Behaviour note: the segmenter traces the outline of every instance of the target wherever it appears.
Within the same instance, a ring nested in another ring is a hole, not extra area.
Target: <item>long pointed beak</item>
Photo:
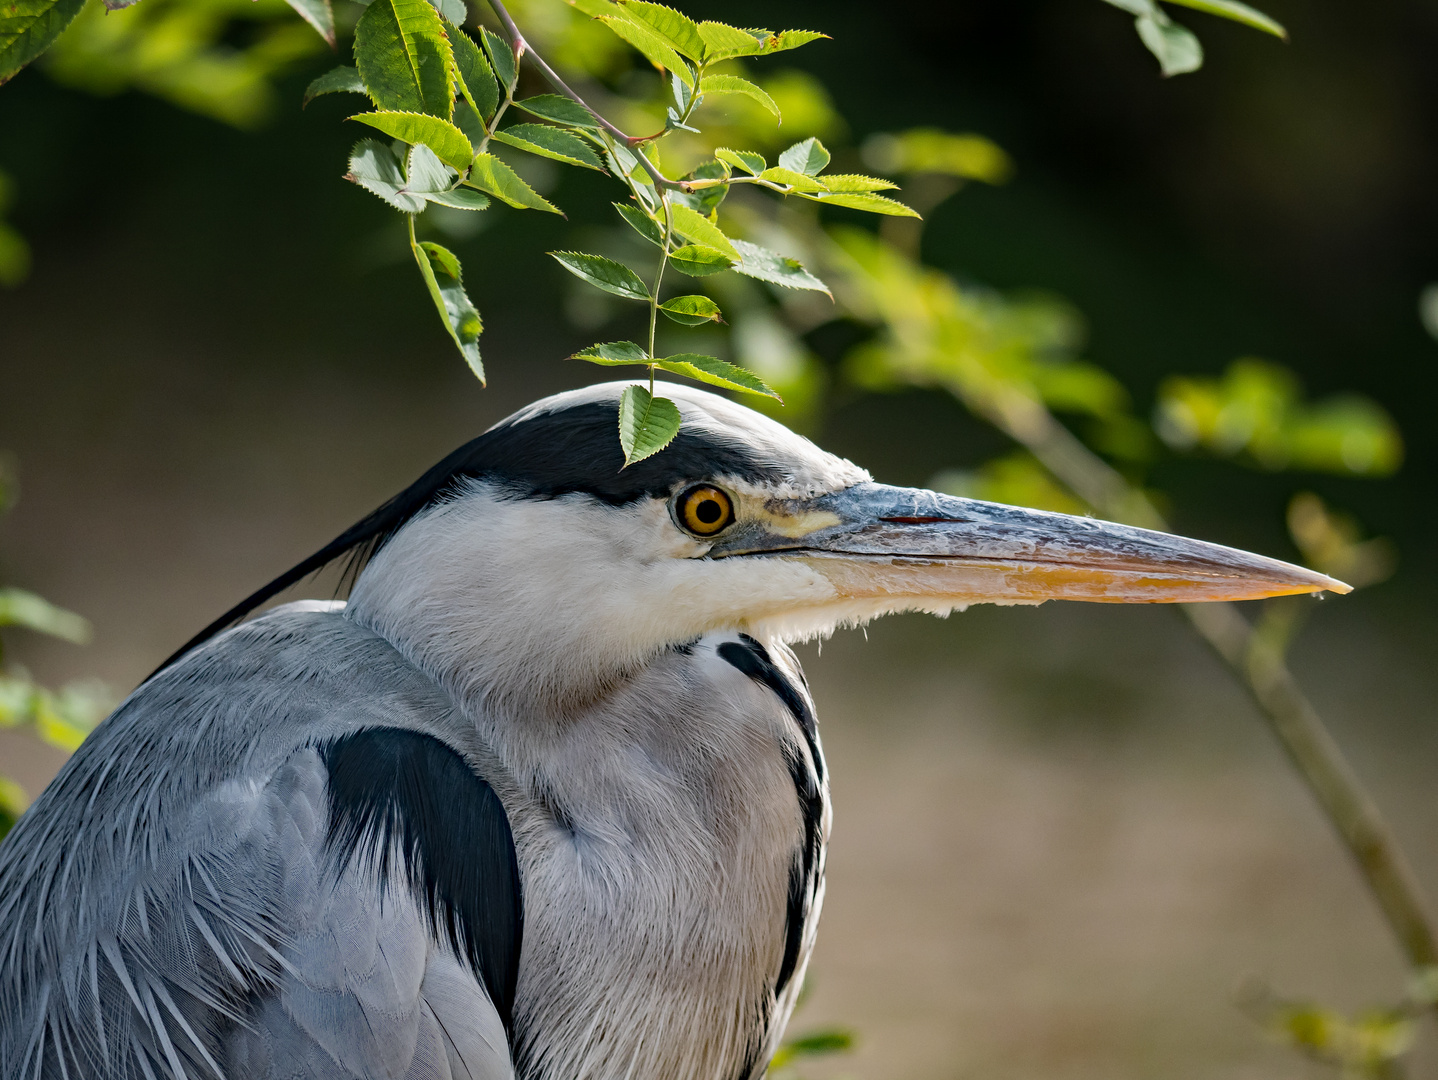
[[[1345,583],[1298,566],[1224,546],[1104,521],[949,496],[930,491],[864,483],[815,499],[771,504],[766,511],[740,523],[708,553],[710,558],[781,555],[802,559],[831,581],[839,597],[850,599],[941,601],[955,605],[973,603],[1026,604],[1058,599],[1113,603],[1164,603],[1253,599],[1291,594],[1352,591]]]

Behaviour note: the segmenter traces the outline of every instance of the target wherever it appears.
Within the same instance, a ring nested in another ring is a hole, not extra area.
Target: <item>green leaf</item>
[[[780,109],[772,97],[756,84],[735,75],[716,74],[705,76],[700,82],[699,92],[706,96],[723,95],[740,95],[748,97],[766,109],[777,119],[781,118]]]
[[[406,188],[412,193],[427,198],[447,190],[453,182],[453,173],[430,148],[421,143],[411,147],[408,154]]]
[[[495,73],[501,86],[507,89],[513,87],[517,79],[518,65],[512,48],[506,40],[486,27],[481,27],[481,33]]]
[[[671,219],[674,231],[693,242],[719,251],[733,262],[738,262],[741,256],[729,238],[710,219],[687,206],[680,203],[672,203],[670,209]]]
[[[541,118],[569,126],[588,129],[598,129],[599,125],[594,116],[585,107],[566,97],[556,94],[543,94],[516,101],[515,106]]]
[[[358,114],[348,118],[368,125],[411,145],[423,144],[429,147],[440,159],[460,172],[469,168],[474,152],[469,140],[454,124],[430,115],[408,112],[379,111]]]
[[[493,139],[537,155],[573,165],[604,171],[601,160],[590,145],[574,134],[549,125],[524,123],[493,132]]]
[[[1135,21],[1140,40],[1159,61],[1164,76],[1188,73],[1199,69],[1203,62],[1203,50],[1198,38],[1182,26],[1164,17],[1141,16]]]
[[[356,24],[354,47],[356,65],[369,94],[380,110],[425,113],[448,120],[452,113],[454,54],[439,16],[427,0],[372,0]]]
[[[452,339],[481,384],[485,384],[485,375],[477,343],[482,327],[480,315],[463,288],[461,266],[456,256],[446,248],[431,242],[417,244],[416,259],[436,307],[445,324]]]
[[[753,175],[759,175],[764,172],[767,166],[767,162],[761,154],[751,151],[737,151],[724,147],[715,150],[715,157],[719,160]]]
[[[694,86],[694,74],[689,65],[664,37],[643,23],[635,22],[626,15],[625,17],[604,17],[599,19],[625,41],[635,48],[655,65],[675,74],[689,86]]]
[[[671,400],[651,396],[646,388],[636,384],[626,388],[621,396],[619,412],[619,433],[626,466],[642,460],[660,451],[671,442],[680,429],[682,418],[677,406]]]
[[[83,7],[85,0],[7,0],[0,8],[0,84],[6,82],[20,70],[43,53],[64,30]]]
[[[741,254],[743,260],[734,268],[741,274],[788,288],[819,291],[829,294],[828,286],[807,271],[798,261],[745,241],[735,239],[734,244]]]
[[[723,322],[721,309],[710,297],[695,294],[675,297],[659,305],[659,310],[675,322],[690,326],[698,326],[708,322]]]
[[[781,168],[812,177],[817,176],[829,163],[831,159],[828,151],[816,137],[810,137],[789,147],[780,155],[778,163]]]
[[[696,244],[678,248],[670,254],[668,263],[677,270],[693,277],[703,277],[736,267],[736,263],[721,252],[711,247]],[[734,241],[737,248],[740,242]]]
[[[85,643],[90,637],[90,624],[80,616],[53,605],[36,594],[20,589],[0,589],[0,627],[13,625],[79,644]]]
[[[408,190],[405,177],[393,152],[388,145],[372,139],[365,139],[357,143],[352,151],[346,178],[383,199],[395,208],[408,213],[419,213],[425,209],[426,201],[422,195],[411,194]]]
[[[645,0],[621,0],[622,11],[630,19],[645,26],[656,34],[673,50],[697,62],[705,59],[706,45],[697,25],[689,18],[672,8]]]
[[[788,186],[799,192],[824,192],[826,187],[822,180],[781,166],[768,168],[759,174],[761,179],[774,183]]]
[[[828,35],[818,32],[802,30],[786,30],[772,36],[766,41],[762,50],[762,54],[767,55],[772,53],[791,50],[820,39],[828,39]]]
[[[1235,0],[1167,0],[1167,2],[1180,5],[1241,23],[1255,29],[1269,33],[1282,39],[1287,39],[1287,31],[1282,25],[1261,11]]]
[[[650,299],[649,290],[642,280],[628,267],[607,258],[586,253],[559,251],[550,255],[573,274],[603,290],[625,298],[646,301]]]
[[[662,246],[664,242],[663,228],[636,205],[621,203],[612,203],[616,209],[628,224],[644,238],[657,246]]]
[[[921,218],[919,214],[911,208],[895,200],[869,193],[854,193],[852,194],[822,194],[804,197],[826,205],[835,205],[890,216]]]
[[[479,153],[475,157],[465,184],[485,192],[516,208],[526,208],[542,210],[562,215],[560,210],[537,193],[514,172],[512,168],[492,154]]]
[[[474,211],[486,210],[490,204],[489,198],[478,191],[462,187],[424,194],[427,201],[455,209]]]
[[[755,55],[761,52],[765,42],[771,35],[766,31],[751,32],[713,21],[705,21],[698,24],[698,31],[706,46],[706,60],[711,63],[721,59]]]
[[[888,180],[853,174],[829,174],[822,178],[827,191],[838,193],[868,193],[876,191],[896,189],[898,185]]]
[[[467,20],[469,12],[463,0],[430,0],[444,21],[454,27],[460,26]]]
[[[334,16],[330,0],[287,0],[288,5],[316,30],[332,49],[336,42]]]
[[[487,120],[494,115],[501,97],[494,73],[482,50],[466,33],[456,27],[451,27],[449,35],[459,76],[480,115]]]
[[[714,357],[700,354],[684,353],[656,361],[656,366],[666,371],[718,387],[769,397],[782,402],[781,397],[755,375],[747,370]]]
[[[482,144],[487,134],[485,122],[468,101],[461,97],[456,100],[452,119],[454,124],[474,146]]]
[[[363,82],[360,78],[357,69],[351,66],[339,66],[319,76],[310,82],[303,96],[302,107],[306,105],[316,97],[333,93],[349,92],[365,94],[366,90]]]
[[[603,366],[623,366],[649,363],[649,357],[642,347],[630,341],[617,342],[591,345],[573,354],[570,358],[584,360]]]

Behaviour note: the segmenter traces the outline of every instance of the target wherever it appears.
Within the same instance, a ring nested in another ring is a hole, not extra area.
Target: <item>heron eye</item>
[[[678,502],[679,517],[682,524],[688,531],[701,536],[712,536],[730,524],[734,517],[732,504],[728,495],[718,488],[707,485],[700,485],[689,489],[682,494]]]

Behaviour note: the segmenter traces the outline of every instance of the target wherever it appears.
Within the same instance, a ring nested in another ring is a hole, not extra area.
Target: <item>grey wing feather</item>
[[[383,1080],[505,1080],[513,1076],[502,1023],[482,986],[431,933],[402,880],[383,886],[360,859],[338,871],[326,849],[326,771],[314,745],[326,738],[375,725],[439,732],[453,707],[442,693],[379,638],[334,614],[281,609],[217,639],[144,685],[86,743],[0,846],[0,1077],[77,1078]]]

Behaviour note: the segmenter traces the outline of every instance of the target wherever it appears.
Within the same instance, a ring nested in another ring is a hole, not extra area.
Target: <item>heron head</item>
[[[425,665],[492,688],[508,686],[557,700],[589,694],[660,652],[717,630],[743,630],[760,637],[799,641],[900,610],[946,614],[974,603],[1035,604],[1054,599],[1131,603],[1238,600],[1349,587],[1298,566],[1201,541],[1095,520],[874,483],[866,471],[815,446],[769,418],[710,393],[672,384],[662,388],[680,407],[684,424],[671,446],[625,469],[617,438],[617,403],[624,384],[611,383],[546,398],[503,421],[441,464],[391,505],[400,516],[355,586],[350,611],[416,653]]]

